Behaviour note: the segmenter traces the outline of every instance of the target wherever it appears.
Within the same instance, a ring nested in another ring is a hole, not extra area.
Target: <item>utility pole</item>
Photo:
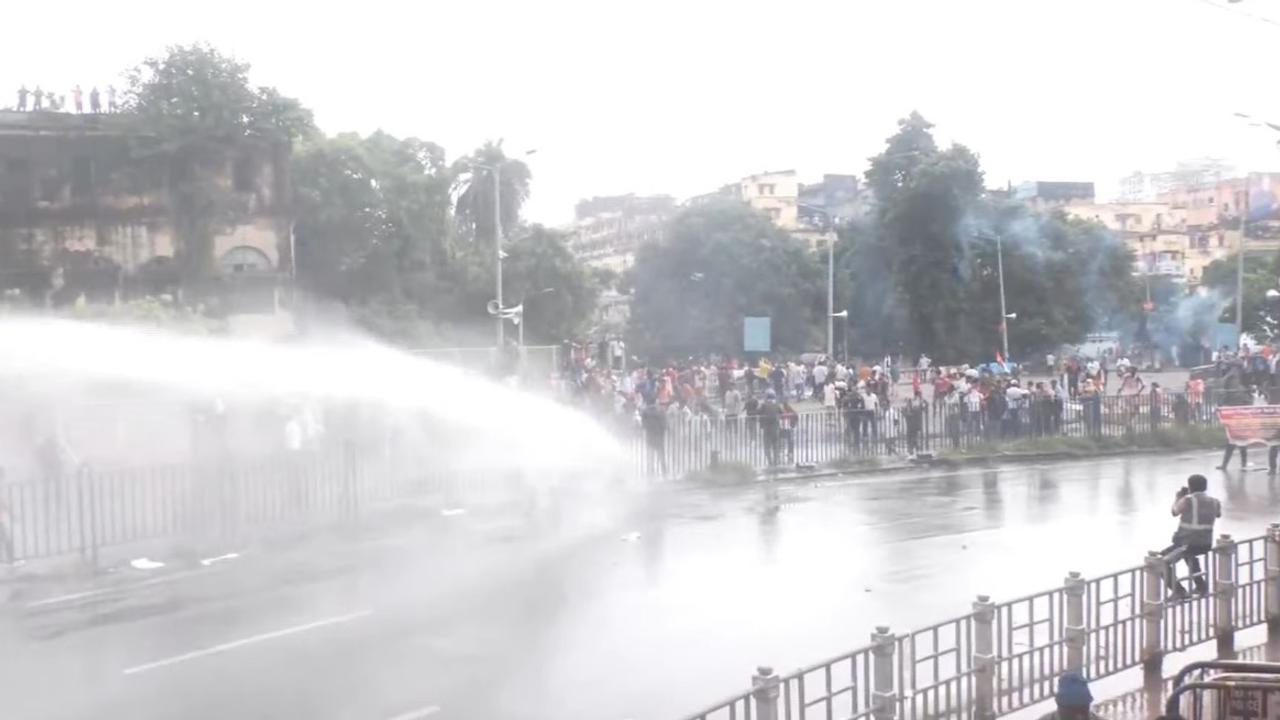
[[[1249,173],[1246,172],[1243,183],[1244,187],[1243,202],[1238,204],[1241,216],[1240,229],[1240,238],[1237,256],[1236,281],[1235,321],[1237,332],[1237,346],[1235,350],[1239,350],[1243,331],[1243,299],[1244,265],[1249,202]]]
[[[495,272],[495,296],[499,310],[503,308],[502,257],[501,240],[502,236],[501,227],[500,182],[500,165],[495,163],[490,169],[493,180],[493,225]],[[500,311],[495,319],[496,325],[496,332],[497,350],[501,354],[504,344],[504,320]]]
[[[827,242],[828,259],[827,308],[827,356],[830,360],[834,355],[834,255],[835,235],[833,231]]]
[[[999,287],[1001,321],[1000,326],[1002,334],[1003,355],[1005,362],[1009,362],[1009,346],[1007,322],[1008,322],[1008,315],[1006,307],[1005,288],[1003,270],[1002,247],[1002,240],[1000,234],[995,235],[997,247],[998,277]]]

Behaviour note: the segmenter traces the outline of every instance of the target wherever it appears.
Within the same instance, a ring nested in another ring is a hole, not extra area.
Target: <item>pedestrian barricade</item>
[[[782,421],[773,437],[758,414],[726,418],[713,412],[687,412],[678,406],[668,410],[663,434],[655,439],[642,432],[637,422],[628,424],[623,432],[630,447],[633,468],[641,475],[683,476],[723,462],[744,464],[758,470],[901,458],[924,453],[994,450],[1009,442],[1042,438],[1135,438],[1187,426],[1218,426],[1218,420],[1213,400],[1176,393],[1161,393],[1157,395],[1097,397],[1080,401],[1035,400],[994,414],[984,409],[970,410],[960,403],[934,403],[915,411],[896,406],[887,411],[818,408],[795,412],[794,419]]]
[[[1145,686],[1159,694],[1165,687],[1162,659],[1169,653],[1216,641],[1218,657],[1235,657],[1234,640],[1237,631],[1266,624],[1272,636],[1280,635],[1280,523],[1271,525],[1265,535],[1237,541],[1223,534],[1213,549],[1207,593],[1179,601],[1167,597],[1163,561],[1153,552],[1143,564],[1092,579],[1070,572],[1060,586],[1001,603],[980,595],[966,614],[900,634],[876,626],[868,644],[828,660],[790,672],[779,673],[772,667],[757,667],[749,690],[684,717],[688,720],[875,718],[882,720],[917,720],[991,718],[1010,714],[1053,698],[1057,677],[1070,670],[1094,680],[1142,667]],[[1182,715],[1197,720],[1205,716]]]

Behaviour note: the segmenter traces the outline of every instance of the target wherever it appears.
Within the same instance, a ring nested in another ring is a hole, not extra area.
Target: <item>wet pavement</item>
[[[746,688],[754,665],[771,664],[783,672],[865,644],[875,624],[905,630],[963,614],[979,592],[1004,600],[1059,584],[1070,569],[1091,576],[1139,564],[1145,551],[1165,545],[1174,526],[1167,507],[1189,472],[1205,472],[1226,510],[1218,530],[1244,537],[1259,535],[1280,510],[1280,483],[1259,472],[1211,472],[1217,454],[1197,452],[1036,466],[821,479],[787,486],[703,490],[598,486],[569,491],[559,504],[544,498],[533,514],[438,513],[372,536],[325,538],[287,552],[255,554],[106,600],[10,608],[0,618],[0,691],[5,717],[28,718],[421,718],[674,718]]]

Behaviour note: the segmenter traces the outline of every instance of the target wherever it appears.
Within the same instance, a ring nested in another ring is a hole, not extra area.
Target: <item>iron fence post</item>
[[[1212,554],[1214,566],[1214,604],[1215,632],[1219,658],[1229,659],[1234,657],[1234,606],[1236,594],[1236,584],[1235,580],[1237,545],[1229,534],[1221,534]],[[1205,568],[1205,572],[1209,572],[1209,568]]]
[[[974,720],[989,720],[995,717],[995,635],[994,631],[995,605],[987,595],[979,595],[973,605],[973,650],[972,665],[975,679],[974,696]]]
[[[780,679],[770,666],[758,666],[752,677],[752,701],[754,705],[754,720],[778,720],[778,701],[780,693]]]
[[[1086,590],[1086,583],[1079,572],[1072,571],[1065,580],[1065,590],[1066,604],[1064,636],[1067,651],[1066,660],[1066,670],[1083,673],[1087,633],[1084,614],[1084,598]]]
[[[1144,561],[1143,576],[1142,612],[1143,618],[1142,662],[1144,674],[1144,688],[1150,693],[1159,693],[1162,686],[1162,661],[1164,653],[1162,642],[1162,624],[1164,612],[1164,589],[1163,584],[1166,565],[1159,552],[1149,551]]]
[[[895,720],[894,665],[895,638],[890,632],[888,626],[877,626],[870,638],[875,645],[872,649],[873,659],[873,677],[872,708],[874,720]]]
[[[1280,523],[1270,523],[1265,536],[1265,593],[1267,629],[1268,638],[1266,654],[1268,659],[1273,661],[1280,657]]]

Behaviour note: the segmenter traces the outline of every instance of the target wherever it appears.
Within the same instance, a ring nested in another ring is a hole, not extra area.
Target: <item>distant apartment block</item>
[[[1015,199],[1028,205],[1035,209],[1042,210],[1062,206],[1072,202],[1092,203],[1095,198],[1094,182],[1031,181],[1022,183],[1015,187],[1013,195]]]
[[[646,243],[661,241],[664,236],[666,225],[676,210],[675,199],[666,195],[641,196],[629,195],[597,197],[579,202],[575,209],[575,220],[569,240],[570,248],[575,255],[589,265],[621,272],[632,266],[637,248]]]
[[[801,185],[794,170],[770,171],[748,176],[723,186],[718,191],[690,198],[689,204],[694,205],[721,199],[729,199],[741,201],[764,214],[779,228],[789,231],[799,229],[799,217],[798,204]]]

